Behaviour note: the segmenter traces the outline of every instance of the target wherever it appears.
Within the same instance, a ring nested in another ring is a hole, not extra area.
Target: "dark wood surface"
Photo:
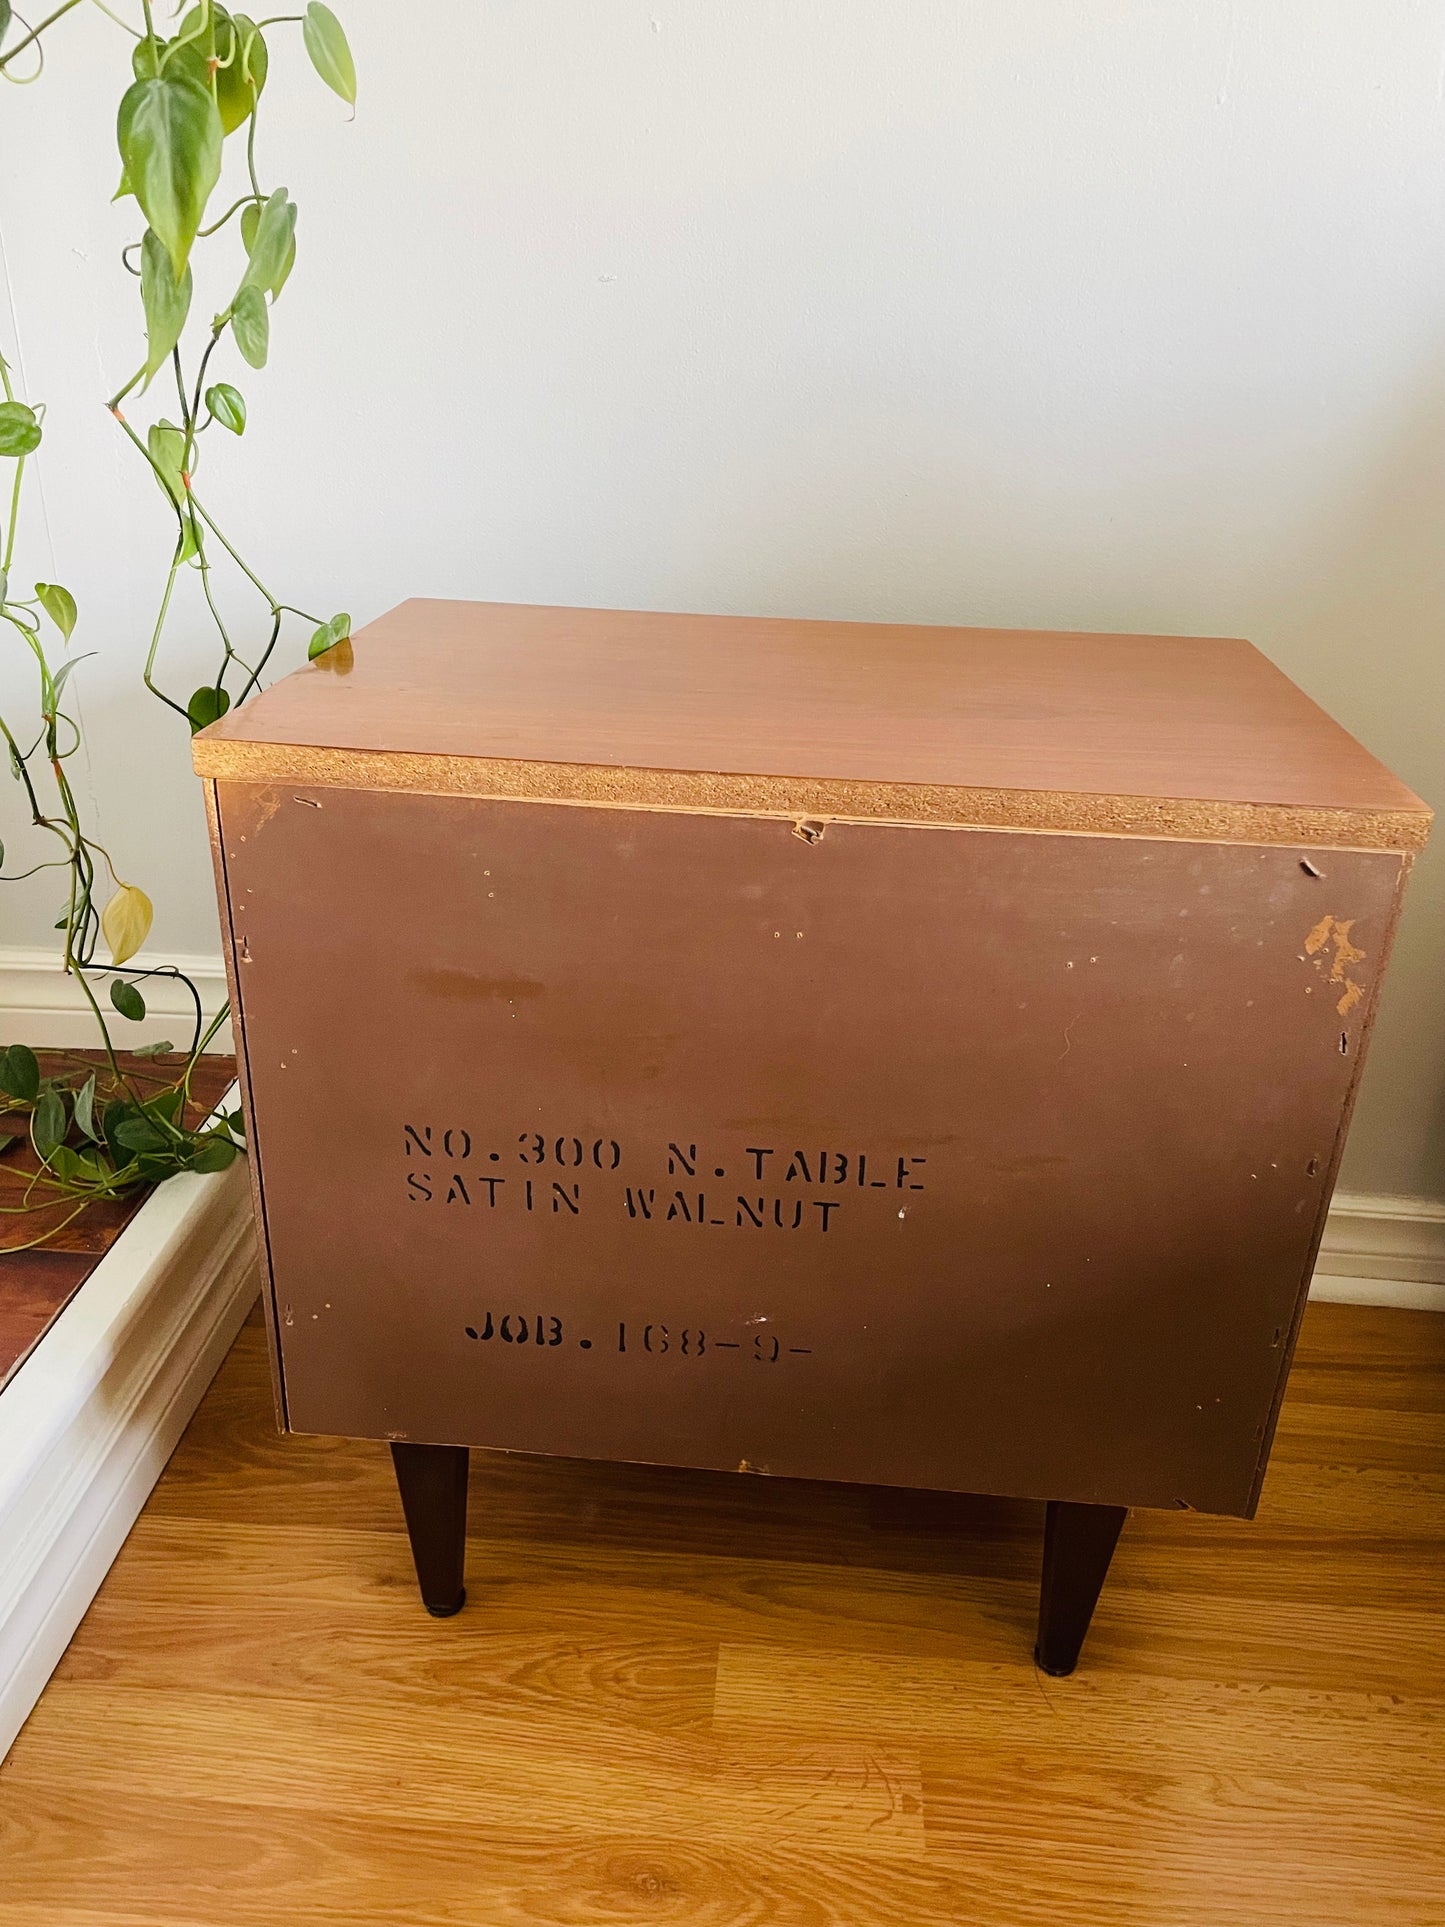
[[[62,1201],[35,1213],[0,1218],[0,1388],[6,1382],[123,1230],[148,1193],[143,1190],[121,1200],[91,1204],[73,1218],[74,1203]],[[39,1164],[28,1140],[6,1139],[0,1158],[0,1205],[19,1205]],[[195,1101],[188,1115],[193,1123],[212,1109],[235,1077],[234,1057],[220,1054],[204,1057],[191,1083]],[[44,1074],[53,1075],[88,1065],[98,1071],[98,1096],[104,1096],[103,1052],[38,1052]],[[138,1083],[160,1085],[170,1080],[181,1058],[145,1059],[122,1053],[120,1064]],[[41,1248],[24,1251],[13,1249],[48,1231],[52,1234]],[[10,1113],[0,1123],[1,1129],[18,1121]]]
[[[203,768],[207,743],[250,742],[665,770],[706,771],[1303,806],[1339,810],[1427,812],[1426,806],[1247,642],[1236,639],[1032,632],[610,611],[413,599],[367,626],[344,652],[293,673],[211,727],[197,746]]]
[[[1123,1508],[1049,1501],[1046,1511],[1039,1621],[1034,1656],[1042,1671],[1053,1677],[1067,1677],[1075,1668],[1127,1513]]]
[[[426,1610],[436,1617],[451,1617],[465,1605],[465,1555],[469,1454],[466,1447],[440,1446],[393,1441],[391,1451],[421,1595]]]
[[[0,1775],[0,1922],[13,1927],[935,1927],[1428,1927],[1445,1892],[1445,1601],[1445,1316],[1317,1304],[1308,1312],[1260,1514],[1252,1524],[1174,1513],[1136,1514],[1123,1532],[1078,1673],[1058,1682],[1036,1674],[1030,1652],[1041,1558],[1042,1506],[474,1454],[468,1609],[447,1621],[423,1614],[386,1446],[275,1435],[261,1329],[249,1326],[196,1416]]]

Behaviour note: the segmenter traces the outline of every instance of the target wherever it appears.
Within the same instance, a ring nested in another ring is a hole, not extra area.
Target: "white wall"
[[[300,59],[274,59],[262,155],[301,204],[300,262],[275,318],[273,368],[240,374],[253,426],[206,482],[285,597],[364,619],[411,593],[843,617],[1248,634],[1429,799],[1445,800],[1441,729],[1445,600],[1445,0],[1090,0],[474,0],[337,0],[356,48],[362,93],[354,125]],[[157,943],[193,953],[216,945],[207,861],[186,742],[137,689],[138,663],[169,540],[163,503],[98,405],[137,358],[136,299],[115,258],[133,217],[108,205],[125,46],[89,8],[61,23],[42,84],[0,97],[0,226],[12,305],[0,337],[52,411],[28,566],[71,584],[82,603],[93,786],[119,866],[158,900]],[[1444,1195],[1445,847],[1421,866],[1349,1156],[1355,1189]],[[48,894],[0,899],[0,940],[47,942]]]

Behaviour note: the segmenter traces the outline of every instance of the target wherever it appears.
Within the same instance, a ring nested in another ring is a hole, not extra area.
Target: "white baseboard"
[[[1312,1300],[1445,1311],[1445,1204],[1419,1198],[1337,1192],[1332,1202],[1310,1292]]]
[[[98,1040],[94,1016],[74,977],[63,972],[56,952],[46,947],[0,946],[0,1047],[19,1041],[35,1048],[94,1048]],[[169,978],[151,978],[140,986],[148,1011],[141,1022],[131,1022],[103,1005],[116,1047],[129,1049],[166,1040],[186,1049],[194,1026],[195,1006],[183,986]],[[173,965],[193,980],[200,996],[205,1020],[210,1020],[228,997],[225,973],[220,955],[165,956],[143,951],[130,961],[133,968]],[[232,1046],[229,1022],[212,1043],[213,1050],[229,1052]]]
[[[259,1285],[247,1171],[240,1159],[224,1174],[174,1177],[151,1196],[0,1394],[0,1759],[7,1751],[59,1660],[255,1298]]]

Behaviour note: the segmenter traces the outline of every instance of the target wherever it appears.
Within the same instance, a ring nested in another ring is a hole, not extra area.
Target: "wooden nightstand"
[[[1036,1497],[1048,1501],[1038,1659],[1049,1672],[1071,1671],[1128,1506],[1253,1513],[1409,864],[1431,812],[1243,640],[999,632],[411,601],[200,735],[235,1006],[281,1426],[391,1441],[425,1603],[438,1614],[460,1607],[468,1447]]]

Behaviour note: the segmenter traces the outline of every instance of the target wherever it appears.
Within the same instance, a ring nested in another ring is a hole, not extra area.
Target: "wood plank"
[[[1260,1927],[1423,1927],[1445,1889],[1438,1815],[1445,1790],[1441,1510],[1431,1499],[1445,1431],[1445,1319],[1323,1305],[1307,1312],[1298,1379],[1311,1396],[1282,1415],[1280,1456],[1253,1524],[1170,1513],[1131,1519],[1077,1676],[1042,1682],[1027,1661],[1041,1525],[1036,1507],[488,1455],[474,1480],[469,1610],[449,1622],[421,1615],[383,1448],[274,1436],[260,1329],[246,1329],[0,1776],[3,1927],[499,1927],[599,1927],[656,1918],[694,1927]]]
[[[845,1849],[916,1854],[923,1847],[918,1755],[906,1748],[764,1739],[739,1747],[722,1738],[667,1734],[558,1708],[430,1697],[412,1721],[399,1720],[400,1706],[332,1692],[311,1700],[291,1690],[261,1694],[139,1690],[123,1685],[53,1681],[47,1693],[57,1715],[24,1735],[6,1775],[12,1788],[62,1785],[69,1774],[67,1729],[105,1732],[108,1744],[91,1765],[90,1787],[145,1792],[162,1801],[174,1790],[176,1757],[186,1758],[186,1786],[200,1796],[223,1797],[234,1790],[237,1759],[244,1758],[250,1795],[261,1804],[444,1823],[479,1818],[494,1826],[557,1832],[588,1831],[599,1808],[624,1832],[675,1831],[722,1843],[740,1836],[775,1844],[825,1842]]]
[[[653,1920],[716,1927],[850,1927],[906,1920],[910,1927],[957,1927],[983,1919],[968,1909],[965,1888],[944,1870],[894,1855],[848,1853],[822,1846],[783,1847],[744,1838],[729,1844],[678,1835],[638,1837],[601,1826],[564,1835],[497,1827],[484,1817],[452,1826],[202,1800],[179,1788],[162,1802],[117,1791],[98,1807],[81,1788],[55,1788],[32,1808],[33,1822],[8,1865],[4,1927],[218,1927],[278,1927],[278,1923],[406,1922],[406,1927],[586,1927]],[[71,1851],[77,1832],[90,1836],[96,1864],[111,1869],[103,1902],[79,1890]]]

